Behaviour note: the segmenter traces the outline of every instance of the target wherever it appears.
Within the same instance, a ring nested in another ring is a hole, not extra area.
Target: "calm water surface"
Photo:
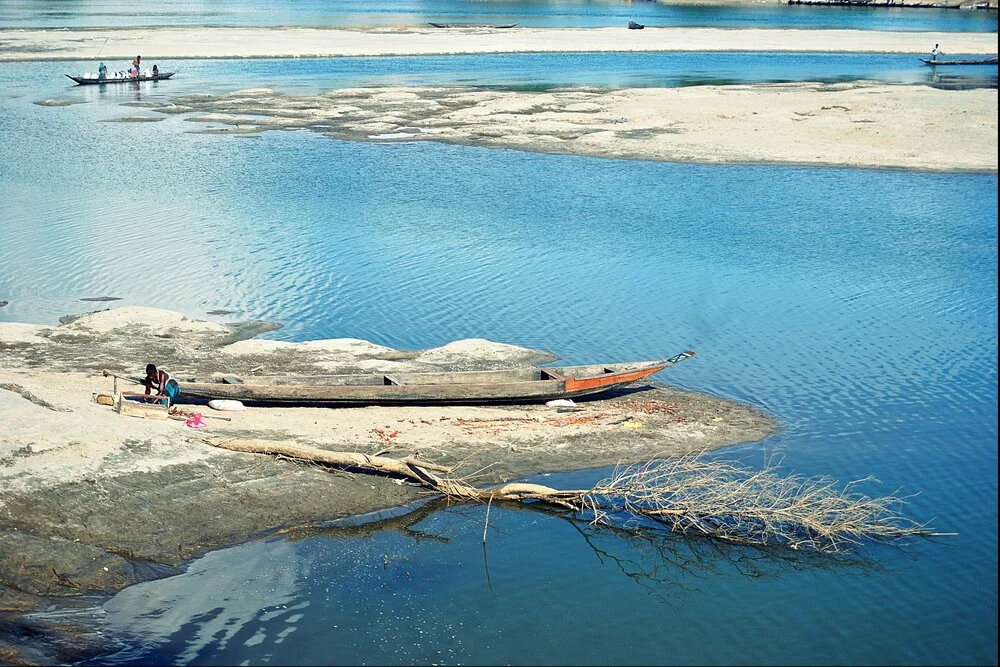
[[[39,81],[44,80],[47,94],[77,101],[126,101],[150,102],[184,93],[227,92],[252,86],[265,86],[286,93],[320,93],[342,87],[413,85],[454,85],[526,90],[587,86],[608,88],[681,86],[814,81],[832,83],[864,80],[959,89],[997,86],[997,66],[928,67],[919,60],[927,55],[739,53],[517,54],[358,58],[227,60],[198,61],[184,60],[158,62],[160,70],[176,72],[175,77],[161,85],[152,83],[97,87],[76,85],[60,74],[96,73],[97,61],[27,63],[6,69],[11,72],[11,93],[39,96]],[[108,60],[109,70],[126,70],[131,63]]]
[[[427,22],[494,24],[514,23],[532,27],[584,27],[623,26],[632,19],[652,27],[752,27],[964,32],[997,31],[997,13],[993,11],[841,7],[672,5],[640,0],[389,0],[375,3],[358,0],[298,0],[292,4],[268,0],[230,0],[224,3],[199,0],[135,0],[126,4],[112,0],[7,0],[0,4],[0,29],[9,28],[178,26],[182,25],[271,26],[275,25],[350,26],[421,25]]]
[[[348,336],[413,350],[472,336],[549,350],[574,363],[656,358],[691,346],[700,356],[663,373],[662,381],[758,405],[775,416],[784,430],[766,441],[722,452],[753,466],[778,453],[786,473],[880,480],[861,487],[870,494],[913,493],[905,514],[957,535],[900,549],[870,548],[853,560],[762,553],[671,538],[632,539],[535,512],[493,507],[485,553],[481,542],[484,508],[457,507],[423,517],[410,533],[384,529],[361,539],[336,528],[291,539],[264,540],[207,555],[178,577],[129,588],[102,607],[104,629],[116,648],[98,663],[271,664],[445,663],[626,664],[996,664],[997,655],[997,176],[779,167],[715,167],[556,156],[419,143],[386,145],[339,142],[306,132],[273,132],[251,140],[189,133],[201,126],[177,115],[155,123],[113,121],[158,116],[141,105],[185,91],[185,81],[104,95],[56,83],[62,65],[0,64],[0,290],[0,320],[55,323],[60,315],[88,310],[84,297],[105,296],[205,317],[212,308],[234,310],[233,319],[270,319],[286,325],[270,336],[290,340]],[[607,470],[544,476],[554,486],[592,484]],[[312,64],[331,80],[352,80],[340,62]],[[294,68],[281,85],[322,87]],[[378,77],[439,76],[418,66]],[[66,107],[35,104],[47,98],[85,102]],[[454,68],[487,72],[491,58]],[[546,62],[527,59],[522,68],[546,70]],[[552,55],[553,71],[573,69]],[[255,73],[274,65],[245,63]]]

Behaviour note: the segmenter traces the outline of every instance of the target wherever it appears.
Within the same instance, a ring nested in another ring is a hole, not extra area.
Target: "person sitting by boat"
[[[98,70],[98,79],[107,79],[107,68],[105,62],[100,62]]]
[[[156,79],[159,75],[158,65],[154,64],[152,70],[152,77]]]
[[[165,397],[172,404],[180,394],[179,384],[165,371],[156,367],[155,364],[150,363],[146,367],[146,375],[144,379],[145,393],[149,400],[157,401]],[[158,392],[154,395],[150,394],[155,386]]]

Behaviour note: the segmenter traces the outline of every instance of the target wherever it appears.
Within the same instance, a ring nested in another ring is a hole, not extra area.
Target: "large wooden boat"
[[[956,60],[952,59],[920,59],[924,64],[932,66],[972,65],[998,65],[998,57],[991,57],[993,58]]]
[[[178,380],[181,400],[231,399],[247,402],[290,404],[371,405],[499,404],[542,401],[591,395],[628,385],[695,355],[694,351],[686,351],[664,360],[630,363],[517,369],[493,371],[390,373],[345,375],[226,377],[205,380]]]
[[[156,81],[169,79],[176,73],[172,72],[164,72],[154,76],[124,77],[107,77],[102,79],[97,77],[74,76],[68,74],[64,75],[81,85],[99,85],[123,83],[131,83],[147,81]]]

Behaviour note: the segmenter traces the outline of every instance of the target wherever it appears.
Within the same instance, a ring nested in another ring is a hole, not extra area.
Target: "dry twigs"
[[[934,535],[926,526],[904,518],[900,513],[904,500],[896,496],[870,498],[854,491],[861,480],[841,488],[835,480],[825,477],[778,476],[772,468],[749,470],[729,461],[707,459],[695,455],[619,469],[610,479],[602,481],[591,491],[596,520],[606,521],[606,513],[616,512],[662,524],[676,532],[708,536],[732,542],[755,545],[777,545],[821,552],[847,551],[866,540],[897,544],[909,537]]]
[[[844,552],[867,541],[897,544],[910,537],[935,535],[926,526],[904,518],[898,511],[904,501],[897,496],[870,498],[854,492],[857,481],[840,488],[837,482],[827,477],[780,477],[771,467],[757,471],[745,469],[730,461],[710,460],[694,455],[616,469],[611,477],[586,490],[559,490],[539,484],[509,483],[481,490],[450,476],[454,469],[409,457],[400,459],[354,452],[336,452],[290,443],[255,440],[200,438],[201,442],[232,451],[277,455],[293,459],[401,476],[455,500],[474,502],[539,501],[592,517],[592,523],[635,529],[661,527],[688,535],[699,535],[747,545],[777,546],[828,553]]]

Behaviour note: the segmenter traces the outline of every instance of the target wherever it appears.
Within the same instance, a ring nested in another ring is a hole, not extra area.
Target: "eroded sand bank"
[[[224,94],[187,96],[155,109],[163,113],[200,112],[189,119],[215,124],[197,131],[251,134],[270,129],[311,129],[337,138],[368,141],[430,141],[604,157],[725,164],[783,164],[891,168],[942,171],[997,171],[997,91],[984,89],[963,91],[864,82],[846,84],[774,84],[611,90],[586,89],[544,92],[485,91],[460,88],[385,88],[343,89],[310,96],[281,95],[266,89],[253,89]]]
[[[181,420],[159,420],[122,416],[93,400],[95,392],[112,392],[115,379],[101,375],[103,368],[139,376],[146,362],[153,360],[176,375],[389,372],[396,370],[486,369],[536,365],[556,359],[549,353],[474,338],[419,352],[394,350],[355,339],[285,343],[248,338],[270,327],[248,323],[223,326],[156,309],[129,307],[68,318],[59,327],[0,323],[0,613],[31,610],[48,596],[72,596],[88,592],[110,593],[141,580],[167,575],[190,557],[271,531],[402,505],[427,495],[419,488],[381,477],[329,471],[262,456],[223,451],[198,441],[202,435],[298,442],[331,450],[418,456],[451,467],[481,485],[546,471],[582,469],[701,451],[763,438],[777,427],[768,416],[746,405],[659,385],[579,403],[575,409],[529,405],[470,407],[251,408],[244,412],[221,413],[205,407],[179,406],[206,415],[209,428],[194,431]],[[0,659],[3,655],[4,633],[0,630]]]
[[[858,30],[823,30],[692,28],[648,27],[641,31],[618,27],[586,28],[465,28],[441,29],[426,27],[345,28],[271,28],[205,27],[144,29],[61,29],[0,31],[0,60],[92,60],[99,51],[104,60],[128,60],[141,53],[145,62],[184,58],[262,58],[565,52],[716,51],[898,53],[928,54],[936,43],[946,53],[997,54],[997,33],[898,32]]]

